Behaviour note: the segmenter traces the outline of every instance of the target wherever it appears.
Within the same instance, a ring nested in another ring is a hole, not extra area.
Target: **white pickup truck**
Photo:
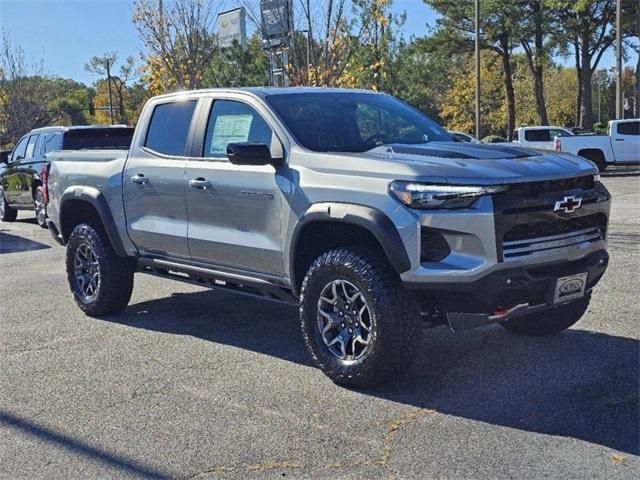
[[[559,135],[554,138],[554,149],[559,152],[566,152],[576,154],[594,162],[598,167],[600,171],[604,171],[609,164],[627,164],[640,163],[640,119],[628,119],[609,121],[607,135],[585,135],[567,136]]]
[[[517,128],[514,133],[514,138],[510,145],[516,143],[523,147],[550,150],[554,150],[554,138],[559,137],[571,137],[576,136],[569,129],[555,126],[530,126]]]

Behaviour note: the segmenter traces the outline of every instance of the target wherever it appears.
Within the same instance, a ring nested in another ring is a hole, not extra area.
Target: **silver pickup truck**
[[[573,155],[539,152],[516,147],[453,143],[451,136],[429,118],[394,97],[366,91],[298,88],[292,89],[251,88],[184,92],[152,98],[144,107],[129,151],[59,152],[51,155],[49,225],[54,238],[67,247],[66,265],[73,298],[87,315],[100,316],[124,310],[130,299],[135,271],[299,305],[303,337],[316,364],[336,383],[358,388],[370,387],[395,378],[406,369],[419,348],[424,328],[445,325],[455,331],[495,323],[524,336],[559,333],[579,320],[589,304],[591,292],[607,268],[606,236],[611,198],[592,163]]]

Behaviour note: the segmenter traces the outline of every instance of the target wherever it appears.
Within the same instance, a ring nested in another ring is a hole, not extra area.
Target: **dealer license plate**
[[[554,297],[554,304],[564,303],[584,296],[587,283],[588,273],[585,272],[575,275],[557,278],[557,280]]]

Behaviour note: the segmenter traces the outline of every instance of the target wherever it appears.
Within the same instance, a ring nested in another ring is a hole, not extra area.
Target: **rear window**
[[[617,124],[617,133],[621,135],[640,135],[640,122],[636,121],[637,122],[623,122]]]
[[[65,132],[62,146],[64,150],[103,149],[130,149],[134,128],[121,128],[115,127],[113,128],[91,128],[70,130]],[[54,147],[56,140],[52,138],[52,142],[48,147]],[[49,148],[48,151],[52,150],[53,148]]]
[[[525,130],[525,140],[531,142],[550,142],[552,139],[550,135],[550,131],[547,129],[534,129],[530,130]]]
[[[178,156],[184,156],[186,151],[186,144],[191,121],[196,104],[196,100],[185,101],[168,103],[157,105],[154,109],[149,126],[145,143],[146,147],[156,152],[167,155]]]

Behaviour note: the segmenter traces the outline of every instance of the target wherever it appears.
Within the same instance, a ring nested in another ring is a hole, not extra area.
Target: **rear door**
[[[273,141],[279,142],[264,115],[251,105],[239,99],[212,99],[203,105],[201,128],[205,136],[194,143],[194,152],[187,165],[187,197],[189,216],[189,247],[192,259],[198,262],[279,276],[283,274],[281,230],[282,226],[282,195],[278,185],[278,174],[274,166],[233,165],[227,160],[226,151],[228,143],[241,142],[263,143],[271,147]]]
[[[549,150],[553,149],[553,138],[550,129],[525,129],[524,134],[525,146],[534,148],[545,149]]]
[[[611,136],[612,147],[614,152],[614,157],[617,162],[640,162],[640,120],[619,122],[615,126],[614,131]]]
[[[35,178],[39,176],[42,162],[38,155],[38,142],[40,138],[40,134],[35,134],[30,136],[26,147],[25,158],[21,160],[20,165],[18,168],[21,186],[20,203],[24,206],[28,206],[33,204],[33,195],[32,186]]]
[[[151,114],[145,138],[135,140],[137,145],[132,146],[131,153],[124,170],[123,187],[128,234],[142,255],[148,255],[171,258],[189,258],[187,239],[187,218],[185,170],[187,161],[186,152],[190,142],[191,126],[197,100],[189,99],[156,104]]]

